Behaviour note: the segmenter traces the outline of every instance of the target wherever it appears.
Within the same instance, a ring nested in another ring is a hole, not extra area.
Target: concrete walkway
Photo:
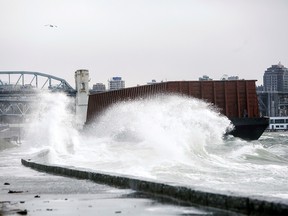
[[[197,207],[174,202],[167,200],[148,196],[144,194],[128,189],[119,189],[104,185],[99,184],[86,180],[82,180],[52,175],[36,171],[21,165],[21,158],[27,158],[28,154],[20,153],[17,147],[5,149],[0,151],[0,216],[5,215],[86,215],[165,215],[236,215],[236,214],[203,207]]]

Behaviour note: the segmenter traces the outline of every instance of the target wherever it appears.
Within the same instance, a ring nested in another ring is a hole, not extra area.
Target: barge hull
[[[128,88],[112,91],[89,95],[87,114],[86,124],[91,123],[94,118],[98,116],[111,105],[116,102],[131,100],[139,98],[153,97],[157,94],[166,93],[171,93],[189,96],[200,99],[215,105],[223,115],[227,116],[235,126],[235,130],[230,133],[233,135],[245,139],[251,140],[258,139],[269,124],[267,120],[269,118],[260,118],[256,89],[255,80],[229,80],[215,81],[176,81],[159,83],[151,85],[146,85]]]
[[[265,117],[260,117],[262,118],[234,118],[230,119],[232,123],[235,127],[235,129],[229,133],[235,137],[239,137],[245,140],[256,140],[260,138],[260,137],[269,125],[269,118]]]

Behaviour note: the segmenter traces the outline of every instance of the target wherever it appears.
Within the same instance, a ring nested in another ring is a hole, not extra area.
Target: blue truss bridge
[[[39,95],[39,92],[45,91],[58,92],[63,92],[70,96],[75,96],[76,92],[74,88],[65,80],[61,78],[47,74],[39,72],[23,71],[0,71],[0,123],[6,123],[11,124],[15,123],[24,122],[31,113],[32,109],[32,105],[37,99],[37,95]]]

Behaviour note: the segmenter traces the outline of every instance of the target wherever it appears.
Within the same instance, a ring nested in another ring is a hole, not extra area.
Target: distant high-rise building
[[[206,81],[211,80],[213,79],[206,75],[201,76],[203,77],[199,77],[199,81]]]
[[[239,80],[239,77],[237,76],[230,76],[229,75],[228,80]]]
[[[237,76],[229,76],[226,74],[225,74],[219,79],[222,80],[239,80],[239,77]]]
[[[284,116],[288,116],[288,69],[286,68],[279,62],[277,65],[273,65],[265,70],[263,77],[263,87],[258,87],[258,93],[259,107],[262,114],[272,117]]]
[[[264,90],[265,91],[273,91],[288,92],[288,69],[286,68],[279,62],[277,65],[273,65],[265,71],[263,78]]]
[[[153,79],[149,82],[147,82],[147,85],[151,85],[159,83],[162,83],[164,81],[158,82],[154,79]]]
[[[121,89],[125,88],[125,81],[121,79],[123,78],[120,77],[113,77],[109,80],[108,81],[109,90],[111,90],[109,91]]]
[[[101,83],[97,83],[93,85],[92,92],[94,93],[105,92],[106,91],[106,87],[105,84]]]

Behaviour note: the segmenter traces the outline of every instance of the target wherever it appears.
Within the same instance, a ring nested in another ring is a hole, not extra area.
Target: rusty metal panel
[[[213,82],[209,81],[202,81],[201,84],[201,98],[208,102],[212,103],[214,99],[214,95]]]
[[[243,117],[246,111],[248,117],[259,117],[258,101],[256,91],[255,80],[238,80],[236,81],[190,81],[168,82],[129,88],[114,91],[95,94],[89,96],[87,115],[87,122],[91,121],[92,117],[99,115],[103,110],[107,109],[110,105],[119,101],[134,99],[141,97],[151,97],[154,95],[161,93],[178,93],[188,95],[196,98],[203,99],[214,104],[219,108],[220,112],[229,118],[238,117]]]
[[[226,87],[226,96],[227,94],[226,106],[228,107],[228,111],[227,116],[232,117],[238,117],[237,100],[236,82],[232,81],[234,82],[227,82]]]
[[[182,94],[189,95],[188,82],[184,81],[186,82],[182,82],[182,83],[180,87],[181,87],[180,90]]]
[[[177,82],[168,82],[167,85],[167,92],[172,93],[178,93],[179,91],[179,83]]]
[[[238,111],[238,117],[244,117],[246,113],[246,111],[248,116],[249,115],[247,111],[248,109],[247,107],[246,88],[246,83],[248,82],[240,81],[238,83],[238,99],[239,97],[238,102],[239,106]]]
[[[189,84],[189,95],[193,97],[201,99],[201,91],[200,82],[196,81],[190,81]]]
[[[247,102],[249,106],[249,117],[259,117],[259,113],[258,100],[256,92],[256,88],[255,83],[251,82],[247,82],[247,96],[248,102]]]
[[[157,86],[151,85],[150,85],[147,90],[150,97],[151,96],[158,94],[159,90],[157,92]]]
[[[214,92],[215,96],[215,102],[216,100],[215,104],[219,109],[220,112],[224,114],[226,113],[225,100],[225,95],[224,82],[215,82],[215,89],[214,87],[215,94]]]

